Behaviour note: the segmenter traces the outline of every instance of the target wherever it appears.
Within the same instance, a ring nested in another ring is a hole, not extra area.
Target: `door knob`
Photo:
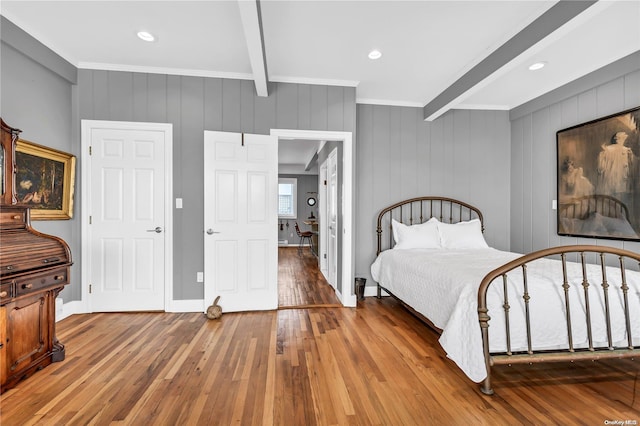
[[[219,234],[220,232],[212,230],[214,229],[209,228],[210,229],[206,229],[208,230],[206,231],[208,235]]]
[[[162,228],[158,226],[154,229],[147,230],[147,232],[151,232],[160,233],[162,232]]]

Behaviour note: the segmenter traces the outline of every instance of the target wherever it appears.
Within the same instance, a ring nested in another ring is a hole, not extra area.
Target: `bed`
[[[525,255],[502,251],[489,247],[483,237],[484,223],[482,214],[477,208],[455,199],[440,197],[418,197],[397,203],[382,210],[377,221],[377,257],[371,267],[372,278],[378,283],[378,298],[383,290],[394,297],[440,334],[439,342],[447,354],[472,381],[481,383],[480,390],[487,395],[493,394],[491,383],[491,369],[493,365],[640,356],[640,254],[612,247],[581,245],[554,247]]]

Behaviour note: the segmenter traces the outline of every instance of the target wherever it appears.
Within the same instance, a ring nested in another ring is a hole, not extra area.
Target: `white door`
[[[204,140],[204,202],[205,310],[218,295],[223,312],[277,309],[277,212],[278,182],[277,165],[278,147],[277,138],[272,136],[205,131]]]
[[[320,165],[318,186],[319,202],[319,260],[320,270],[326,280],[328,276],[327,255],[327,243],[329,240],[328,236],[327,205],[327,162],[326,160]]]
[[[165,234],[167,226],[165,215],[165,203],[170,203],[165,194],[165,149],[171,138],[171,126],[166,124],[151,126],[141,123],[114,123],[105,122],[103,126],[95,125],[83,130],[83,144],[90,143],[90,151],[88,173],[90,191],[86,192],[89,198],[89,254],[90,312],[165,310]]]
[[[337,192],[338,188],[338,177],[337,154],[337,149],[334,149],[329,155],[327,161],[327,179],[328,183],[327,188],[328,195],[327,199],[328,233],[327,261],[328,275],[328,282],[335,288],[337,288],[337,261],[338,239],[338,196]]]

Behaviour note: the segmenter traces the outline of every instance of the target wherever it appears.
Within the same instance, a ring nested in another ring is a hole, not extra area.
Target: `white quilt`
[[[477,295],[480,282],[486,273],[522,255],[488,248],[484,249],[454,250],[432,249],[391,250],[383,251],[371,266],[372,278],[443,330],[439,341],[447,354],[472,381],[479,382],[487,377],[477,310]],[[527,270],[532,330],[533,350],[567,348],[568,344],[561,262],[543,258],[528,265]],[[570,309],[574,347],[588,347],[584,294],[581,264],[575,263],[568,266],[568,279],[570,286]],[[508,296],[510,307],[511,351],[527,350],[522,278],[521,269],[510,273]],[[588,265],[589,296],[594,347],[607,345],[607,332],[603,301],[601,270],[599,265]],[[502,279],[489,287],[488,307],[491,318],[489,324],[490,352],[506,352],[506,338]],[[624,319],[624,309],[619,268],[607,268],[612,322],[612,337],[615,346],[626,346],[626,331]],[[633,345],[640,345],[640,273],[628,271],[626,279],[630,288],[628,295],[630,304]]]

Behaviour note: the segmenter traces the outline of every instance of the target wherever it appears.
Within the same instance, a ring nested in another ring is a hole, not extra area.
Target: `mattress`
[[[371,267],[372,278],[415,310],[425,316],[443,332],[438,340],[449,358],[453,360],[472,381],[480,382],[487,376],[477,311],[478,287],[483,277],[492,270],[521,256],[521,254],[487,248],[459,250],[428,249],[386,250],[379,255]],[[527,270],[532,330],[532,345],[534,350],[550,350],[568,347],[564,294],[562,286],[562,266],[559,260],[541,259],[528,264]],[[510,307],[509,313],[511,349],[514,352],[527,350],[524,293],[521,267],[509,274],[507,294]],[[569,263],[568,267],[569,297],[574,348],[588,347],[588,340],[582,271],[580,263]],[[607,345],[607,327],[604,312],[601,268],[597,265],[587,265],[591,311],[592,336],[596,347]],[[505,352],[507,345],[503,304],[504,294],[502,281],[490,285],[487,301],[490,316],[489,329],[491,353]],[[627,339],[624,317],[624,308],[619,268],[607,268],[614,345],[626,346]],[[640,273],[628,271],[629,298],[634,345],[640,345]]]

